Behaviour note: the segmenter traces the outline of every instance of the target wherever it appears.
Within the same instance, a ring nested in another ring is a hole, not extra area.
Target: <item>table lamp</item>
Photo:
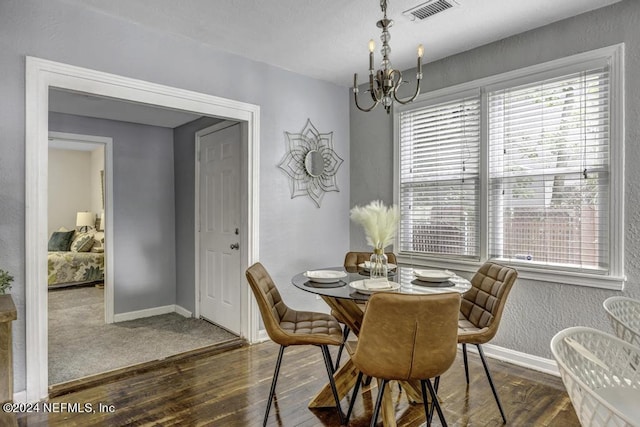
[[[76,223],[76,227],[80,227],[79,228],[81,232],[85,232],[89,230],[89,228],[93,228],[95,225],[95,215],[91,212],[77,212]]]

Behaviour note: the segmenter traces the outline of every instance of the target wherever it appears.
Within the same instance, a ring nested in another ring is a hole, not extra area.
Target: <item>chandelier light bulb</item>
[[[421,58],[423,57],[424,52],[424,48],[422,44],[419,44],[417,49],[418,57]]]
[[[368,44],[368,47],[370,52],[374,52],[375,48],[375,43],[373,39],[371,39]]]

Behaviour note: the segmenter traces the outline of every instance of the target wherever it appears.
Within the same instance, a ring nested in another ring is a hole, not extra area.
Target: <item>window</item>
[[[437,256],[456,256],[478,260],[480,250],[479,227],[479,199],[480,97],[476,94],[430,105],[401,114],[400,121],[400,203],[402,218],[400,236],[402,250],[422,253]]]
[[[402,214],[397,247],[400,256],[423,259],[432,264],[445,263],[472,266],[489,259],[516,265],[526,276],[559,282],[620,289],[623,275],[622,244],[623,156],[621,71],[622,44],[429,94],[416,103],[398,108],[395,113],[397,148],[397,200]]]

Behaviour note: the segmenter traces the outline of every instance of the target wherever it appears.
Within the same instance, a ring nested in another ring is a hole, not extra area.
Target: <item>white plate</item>
[[[375,292],[384,292],[395,291],[400,288],[400,284],[395,282],[389,281],[389,288],[379,289],[367,289],[364,284],[365,280],[361,280],[357,281],[349,282],[349,286],[354,289],[358,292],[364,294],[371,294]]]
[[[342,271],[326,270],[317,270],[313,271],[308,271],[302,274],[312,281],[318,283],[333,283],[337,282],[346,277],[347,277],[347,273]]]
[[[455,276],[455,273],[447,270],[419,270],[414,270],[414,274],[418,280],[430,282],[444,282],[450,279]]]
[[[365,261],[364,263],[358,264],[358,266],[366,271],[369,271],[370,269],[370,261]],[[397,266],[396,264],[388,263],[387,265],[388,271],[393,270],[397,268]]]

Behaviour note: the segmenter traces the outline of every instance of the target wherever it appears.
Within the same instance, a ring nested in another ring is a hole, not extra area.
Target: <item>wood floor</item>
[[[240,348],[216,355],[173,362],[169,365],[123,377],[111,382],[53,398],[49,402],[90,404],[95,413],[71,413],[67,412],[19,414],[14,421],[21,426],[179,426],[261,426],[278,349],[275,344],[268,342]],[[559,378],[488,359],[508,420],[508,426],[580,426],[574,410]],[[338,426],[340,422],[335,409],[309,410],[306,405],[327,380],[320,349],[306,346],[288,348],[285,352],[274,402],[269,419],[269,426]],[[442,378],[439,395],[449,426],[502,426],[502,422],[478,357],[469,354],[471,382],[467,390],[461,356]],[[399,426],[418,426],[424,424],[423,405],[410,405],[399,388],[395,385],[392,390],[396,404],[396,417]],[[366,389],[357,399],[350,426],[368,426],[377,388]],[[99,412],[99,404],[112,406],[113,412]],[[345,413],[349,402],[348,397],[341,402]],[[441,426],[436,416],[432,425]]]

